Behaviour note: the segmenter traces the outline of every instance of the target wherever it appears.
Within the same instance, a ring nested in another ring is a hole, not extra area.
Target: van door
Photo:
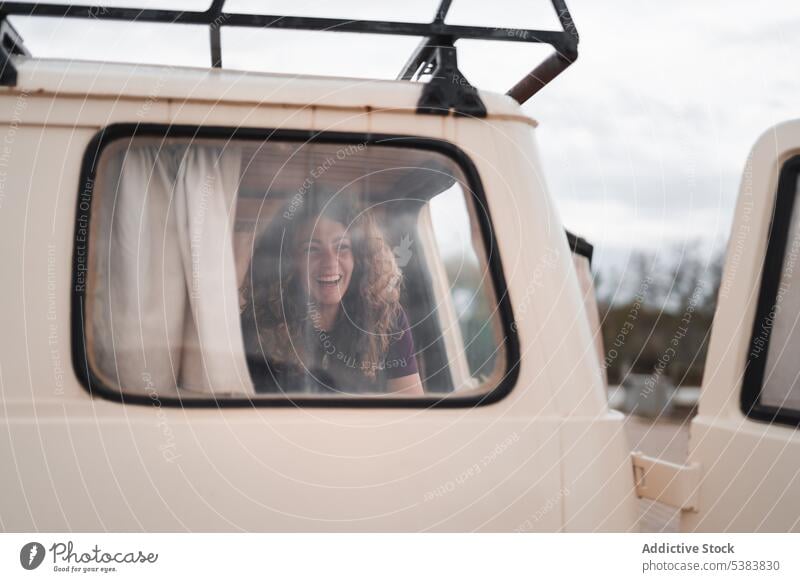
[[[800,205],[798,201],[800,169],[800,121],[791,121],[768,130],[754,146],[745,167],[727,253],[697,415],[691,426],[688,462],[700,464],[699,498],[694,511],[682,513],[682,529],[689,531],[800,531],[800,369],[800,263]]]

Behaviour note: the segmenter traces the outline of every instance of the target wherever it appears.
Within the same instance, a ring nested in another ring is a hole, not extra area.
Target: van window
[[[748,367],[745,376],[742,401],[745,412],[757,418],[794,424],[800,421],[800,365],[796,354],[800,351],[800,209],[797,201],[800,160],[799,156],[786,163],[780,176],[775,209],[762,279],[762,285],[750,349]]]
[[[83,287],[85,362],[95,383],[120,394],[185,400],[240,398],[273,401],[289,397],[331,399],[360,397],[478,396],[497,387],[507,368],[507,346],[489,260],[494,250],[482,235],[486,212],[458,163],[446,154],[400,140],[381,143],[365,141],[278,139],[139,136],[117,139],[102,148],[91,186],[91,211],[85,269],[76,264],[76,287]],[[76,260],[81,263],[81,227],[79,215]]]

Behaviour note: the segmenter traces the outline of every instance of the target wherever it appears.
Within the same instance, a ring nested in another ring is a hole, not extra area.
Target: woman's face
[[[295,263],[299,276],[309,297],[319,305],[340,304],[349,286],[354,266],[351,240],[344,225],[339,222],[324,217],[316,221],[309,221],[307,225],[299,231],[295,243]]]

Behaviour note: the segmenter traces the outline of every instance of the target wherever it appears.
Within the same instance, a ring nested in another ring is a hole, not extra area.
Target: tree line
[[[723,252],[703,257],[699,243],[672,248],[662,253],[635,252],[624,268],[596,274],[595,281],[604,347],[604,364],[610,385],[620,384],[628,374],[653,374],[668,379],[676,386],[700,386],[723,267]]]

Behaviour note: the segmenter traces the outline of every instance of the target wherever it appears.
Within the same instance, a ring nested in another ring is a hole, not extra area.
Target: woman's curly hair
[[[247,353],[260,356],[270,361],[307,370],[309,366],[306,344],[312,322],[308,301],[299,282],[293,251],[297,235],[306,224],[325,218],[341,223],[350,237],[354,266],[349,285],[342,299],[340,316],[349,319],[344,334],[336,337],[336,348],[359,363],[359,368],[366,377],[373,379],[395,333],[400,310],[400,293],[402,275],[392,252],[369,209],[360,211],[339,196],[325,198],[317,204],[303,198],[293,198],[254,242],[252,259],[241,290],[243,328]]]

